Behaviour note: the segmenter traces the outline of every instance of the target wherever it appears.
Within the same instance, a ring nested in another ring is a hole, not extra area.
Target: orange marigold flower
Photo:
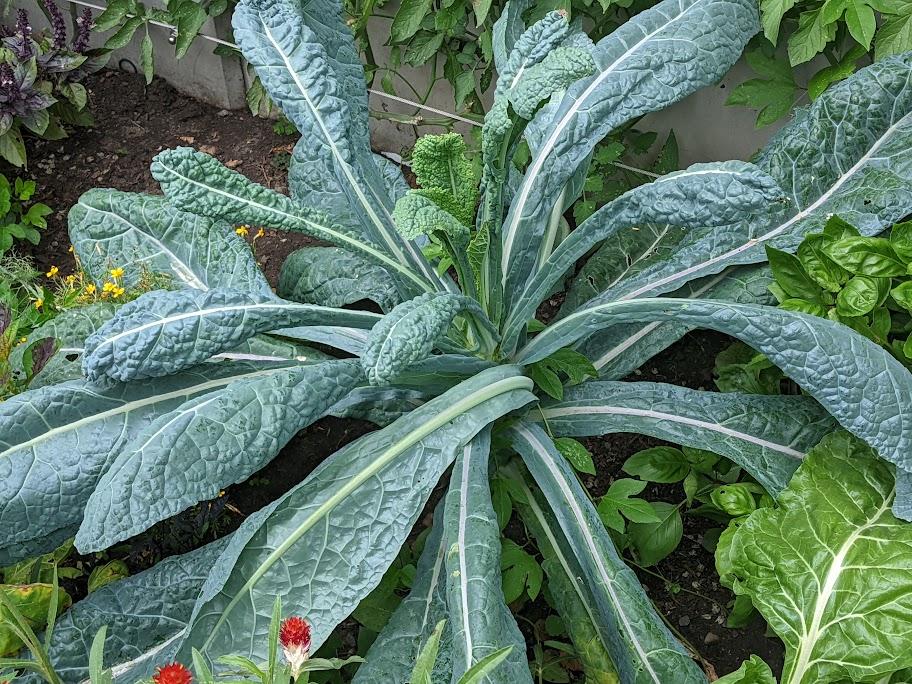
[[[184,665],[174,662],[156,669],[156,674],[151,678],[155,684],[191,684],[193,678],[191,673]]]
[[[282,646],[284,655],[291,668],[292,678],[297,679],[303,665],[308,658],[311,644],[311,626],[305,619],[295,616],[284,619],[280,627],[279,640]]]

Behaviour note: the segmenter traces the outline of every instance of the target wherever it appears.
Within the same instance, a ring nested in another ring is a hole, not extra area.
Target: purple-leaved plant
[[[87,7],[83,9],[82,13],[76,20],[76,32],[72,47],[73,51],[82,55],[88,49],[89,45],[90,32],[94,24],[91,10]]]
[[[59,7],[53,0],[45,0],[44,5],[50,19],[52,34],[52,45],[55,50],[60,50],[65,48],[67,40],[67,32],[64,19]]]
[[[20,61],[30,58],[34,53],[34,49],[32,41],[32,30],[29,20],[28,13],[23,9],[18,9],[17,14],[16,31],[12,38],[8,43],[9,46]]]

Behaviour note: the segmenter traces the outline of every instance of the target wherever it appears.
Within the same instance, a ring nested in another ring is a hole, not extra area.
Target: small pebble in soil
[[[678,621],[679,626],[685,627],[689,625],[691,621],[689,617],[687,616],[681,616],[678,620]]]
[[[704,638],[704,644],[711,644],[716,642],[719,640],[719,636],[713,632],[708,632]]]

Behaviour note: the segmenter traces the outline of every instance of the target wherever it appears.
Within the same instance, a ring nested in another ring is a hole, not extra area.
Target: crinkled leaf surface
[[[519,453],[542,492],[557,522],[563,539],[562,547],[580,569],[584,580],[583,588],[597,617],[597,625],[622,682],[663,684],[670,682],[690,683],[705,682],[703,674],[662,622],[635,576],[618,554],[598,514],[568,463],[539,426],[519,422],[511,432],[513,448]]]
[[[292,252],[283,263],[277,289],[279,296],[293,301],[339,307],[367,299],[374,301],[385,311],[392,309],[400,300],[393,281],[387,272],[380,266],[348,250],[334,247],[309,247]]]
[[[369,149],[368,108],[364,71],[352,37],[351,30],[345,23],[340,5],[330,0],[309,0],[300,4],[300,20],[311,30],[324,49],[325,70],[332,73],[335,92],[344,100],[349,118],[345,131],[353,146],[360,150]],[[364,231],[363,218],[351,203],[334,171],[332,150],[325,145],[315,145],[312,135],[303,135],[294,148],[289,167],[289,187],[293,198],[319,209],[355,230]],[[378,156],[373,156],[382,175],[384,169]]]
[[[152,674],[157,666],[167,662],[168,651],[187,623],[197,596],[213,564],[227,543],[223,539],[182,555],[164,559],[150,569],[98,589],[57,619],[49,651],[52,664],[64,682],[80,682],[88,679],[88,657],[93,638],[102,626],[107,626],[104,650],[104,665],[111,668],[118,682],[132,682]]]
[[[700,391],[661,383],[635,382],[589,382],[566,388],[563,400],[543,407],[540,415],[555,435],[593,436],[619,432],[630,432],[646,434],[675,443],[712,451],[731,459],[746,470],[774,495],[783,490],[806,452],[838,425],[815,400],[805,396],[764,396]]]
[[[246,58],[255,68],[270,96],[293,122],[323,163],[331,166],[352,206],[369,220],[369,235],[400,263],[410,266],[432,283],[439,284],[440,280],[416,246],[403,240],[396,231],[390,213],[392,206],[372,157],[359,121],[351,117],[347,100],[337,87],[332,67],[318,33],[311,30],[302,16],[299,4],[290,0],[242,0],[231,17],[234,35]]]
[[[359,667],[352,684],[373,684],[377,682],[408,682],[419,653],[439,621],[447,619],[446,575],[445,561],[446,549],[442,534],[442,521],[443,507],[439,506],[435,512],[434,523],[416,568],[415,578],[408,596],[403,600],[370,648],[363,664]],[[432,678],[434,684],[449,684],[452,659],[451,646],[451,631],[447,625],[442,635]]]
[[[467,154],[467,147],[463,136],[457,132],[448,134],[423,136],[416,141],[412,154],[411,165],[421,190],[415,191],[435,200],[439,206],[463,224],[468,225],[472,223],[477,197],[477,180],[474,167]],[[399,216],[394,216],[398,224]]]
[[[467,243],[469,236],[468,226],[461,222],[454,216],[439,206],[433,199],[419,191],[410,191],[397,202],[393,214],[398,229],[404,237],[411,240],[423,235],[430,235],[437,231],[441,231],[459,244]]]
[[[912,604],[912,526],[894,517],[890,510],[895,492],[892,468],[880,461],[869,447],[848,434],[841,432],[829,436],[810,452],[785,491],[780,495],[778,507],[757,510],[735,531],[729,555],[737,593],[746,593],[787,647],[782,684],[873,680],[912,664],[912,635],[907,626]]]
[[[117,266],[125,270],[123,283],[130,285],[136,284],[143,270],[171,275],[176,285],[201,289],[226,287],[253,292],[270,292],[269,285],[256,263],[248,245],[227,222],[187,213],[174,208],[162,197],[109,190],[91,190],[81,196],[68,215],[70,237],[81,265],[99,286],[110,278],[109,271]]]
[[[706,300],[697,301],[658,298],[616,302],[582,309],[550,326],[517,354],[517,361],[527,364],[538,360],[600,328],[620,323],[673,321],[719,331],[734,336],[764,354],[824,407],[844,427],[876,448],[880,455],[903,469],[912,470],[912,424],[906,408],[912,400],[912,374],[887,351],[843,325],[817,317],[776,308]],[[769,330],[780,331],[777,337],[770,337]]]
[[[231,350],[258,333],[292,326],[324,324],[370,328],[381,318],[378,314],[287,302],[272,296],[227,290],[154,291],[143,295],[120,308],[115,317],[87,340],[83,368],[88,379],[111,378],[122,382],[166,375],[206,360],[217,354]]]
[[[458,313],[465,310],[477,315],[479,320],[486,320],[477,303],[473,300],[464,296],[451,294],[433,294],[429,293],[400,304],[372,329],[361,362],[371,384],[380,385],[388,384],[413,364],[426,358],[439,338],[444,335]]]
[[[193,397],[216,391],[241,378],[261,377],[282,371],[283,365],[269,364],[232,363],[204,365],[173,376],[140,383],[116,384],[106,390],[80,380],[24,392],[0,404],[0,548],[49,535],[58,529],[71,527],[81,521],[84,505],[101,475],[127,443],[161,414],[173,410]]]
[[[540,142],[532,141],[533,159],[513,200],[503,227],[502,270],[507,298],[531,276],[547,220],[564,187],[600,140],[619,125],[637,116],[663,108],[721,77],[740,55],[747,41],[758,29],[756,5],[746,0],[665,0],[652,8],[638,14],[599,42],[594,49],[595,73],[570,87],[544,131]]]
[[[548,257],[517,300],[506,327],[505,339],[513,341],[532,317],[538,304],[548,296],[568,270],[593,247],[601,243],[624,250],[626,268],[630,269],[635,261],[637,248],[648,249],[665,236],[664,232],[657,235],[649,226],[664,225],[669,232],[672,226],[695,227],[725,225],[782,201],[785,195],[773,179],[753,165],[742,162],[695,164],[686,170],[669,174],[651,183],[637,187],[604,206],[574,230]],[[585,282],[585,269],[579,280]]]
[[[757,215],[754,219],[731,226],[728,230],[690,233],[685,241],[654,247],[654,254],[622,279],[606,285],[590,303],[657,295],[677,289],[692,279],[719,272],[727,266],[765,261],[764,244],[793,252],[807,233],[821,230],[829,217],[835,213],[869,236],[907,215],[912,207],[912,169],[905,154],[912,140],[912,92],[908,87],[912,56],[908,54],[880,61],[827,90],[809,109],[800,111],[792,124],[780,131],[754,161],[789,193],[790,204]]]
[[[201,501],[217,497],[221,489],[242,481],[267,464],[294,435],[317,419],[364,379],[357,360],[326,362],[284,369],[280,372],[236,380],[222,390],[190,399],[170,412],[161,414],[126,444],[102,476],[86,505],[83,522],[76,537],[76,546],[82,553],[101,550],[146,530],[154,524],[180,512]]]
[[[589,53],[578,48],[560,46],[547,53],[542,61],[528,67],[521,77],[509,91],[508,98],[515,111],[524,119],[531,119],[542,102],[551,97],[553,93],[563,90],[576,81],[591,74],[595,69],[595,64]]]
[[[452,681],[456,681],[480,660],[505,647],[514,647],[507,658],[498,668],[480,680],[486,684],[518,684],[532,681],[525,653],[525,641],[505,601],[501,583],[501,555],[500,530],[491,499],[488,465],[490,457],[490,431],[486,429],[465,446],[456,461],[445,504],[444,533],[446,547],[447,601],[453,652]]]
[[[217,217],[239,223],[260,224],[291,231],[302,232],[350,250],[386,268],[399,282],[403,294],[432,290],[431,281],[414,272],[372,240],[339,223],[332,217],[264,187],[227,168],[208,155],[189,148],[178,148],[164,151],[155,157],[151,171],[171,203],[186,211]]]
[[[313,626],[313,649],[319,647],[333,629],[379,581],[406,538],[436,482],[464,444],[488,423],[535,398],[530,393],[531,383],[516,367],[502,366],[482,372],[382,430],[363,437],[334,454],[282,498],[245,520],[216,564],[200,596],[179,655],[184,658],[193,646],[212,658],[227,652],[263,658],[272,604],[278,595],[289,614],[307,615]]]

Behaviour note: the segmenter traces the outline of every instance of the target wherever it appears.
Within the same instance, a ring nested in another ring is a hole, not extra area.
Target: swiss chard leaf
[[[728,555],[736,593],[747,595],[787,647],[782,683],[876,679],[911,665],[910,633],[904,626],[912,601],[910,586],[912,559],[912,528],[889,512],[895,495],[893,470],[857,439],[841,431],[828,437],[809,453],[775,508],[763,508],[754,512],[736,529]]]

